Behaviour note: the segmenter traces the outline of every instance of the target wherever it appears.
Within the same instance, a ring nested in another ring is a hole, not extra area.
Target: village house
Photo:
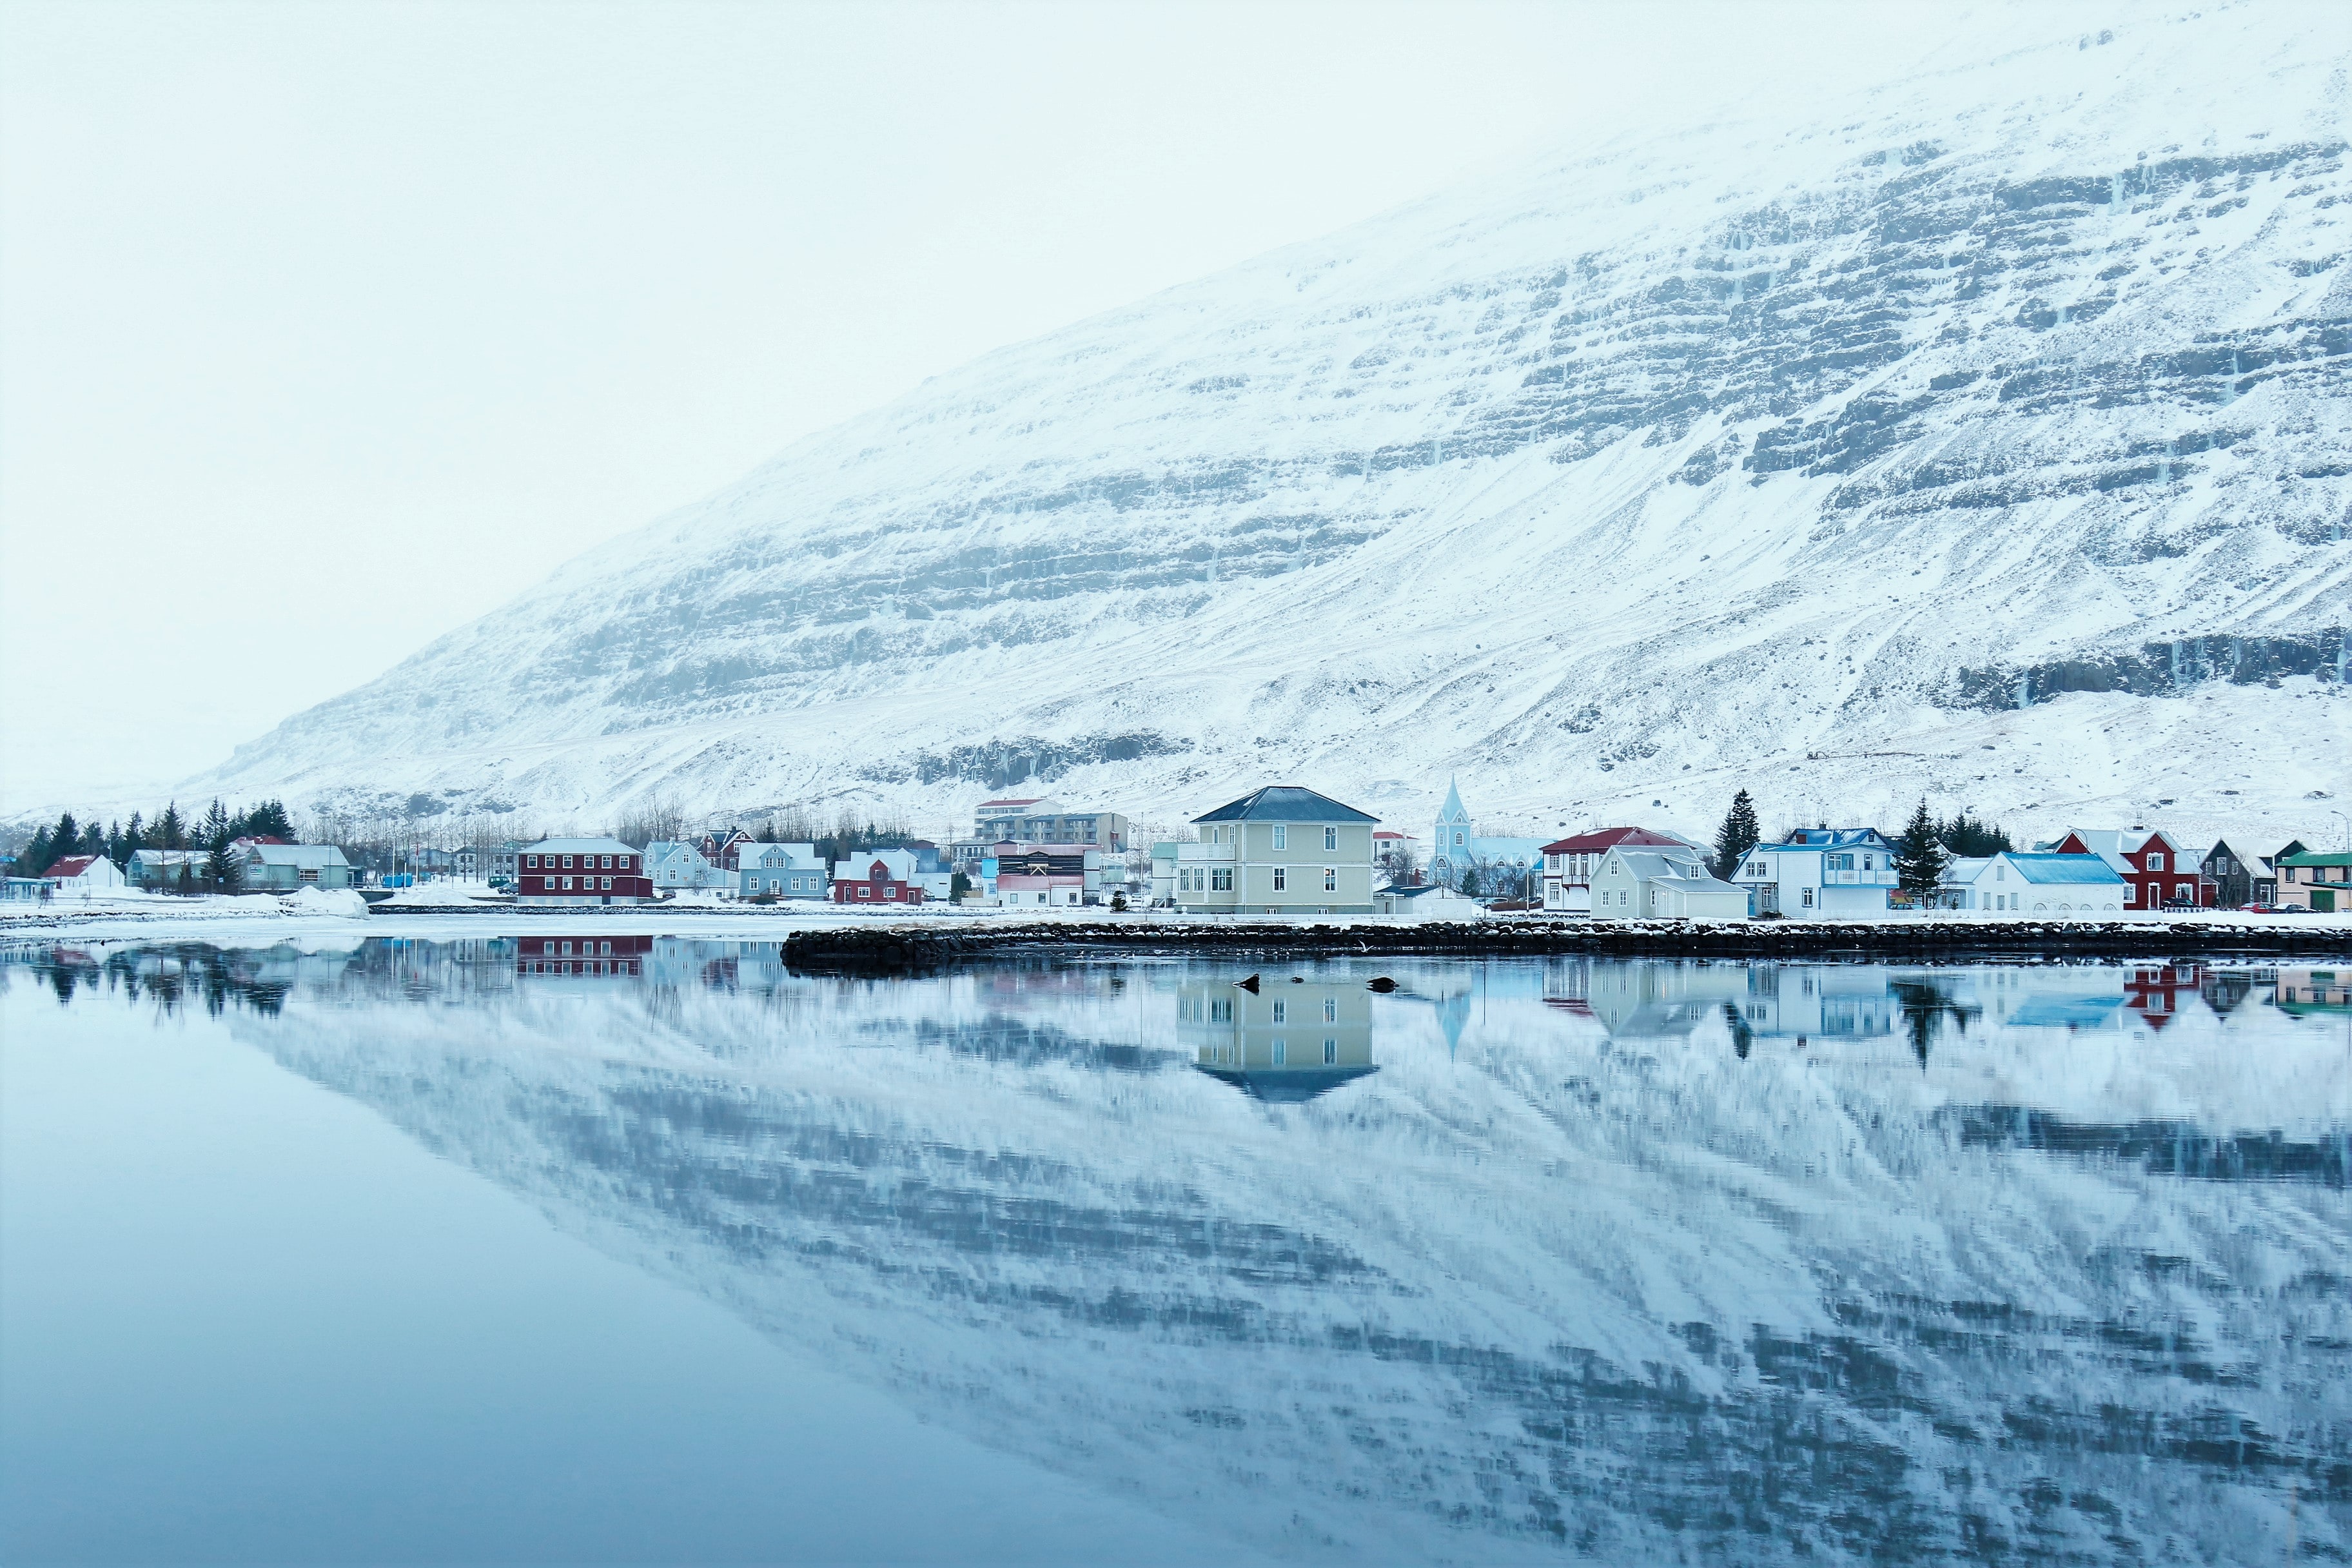
[[[2352,853],[2305,851],[2281,857],[2277,865],[2279,880],[2277,902],[2284,908],[2305,910],[2316,913],[2352,912]]]
[[[1376,912],[1409,921],[1463,921],[1486,919],[1488,910],[1477,900],[1440,884],[1424,885],[1381,888],[1374,894]]]
[[[1598,918],[1745,921],[1749,909],[1747,890],[1712,876],[1701,851],[1678,844],[1669,847],[1620,845],[1606,850],[1591,879],[1591,913]]]
[[[2127,910],[2155,911],[2168,908],[2213,908],[2217,888],[2194,860],[2161,830],[2127,830],[2071,828],[2063,837],[2035,848],[2056,854],[2095,854],[2108,863],[2125,881],[2121,906]]]
[[[1526,883],[1538,872],[1544,847],[1539,837],[1479,835],[1459,795],[1456,782],[1450,779],[1447,795],[1435,821],[1429,861],[1430,879],[1458,889],[1474,873],[1488,880],[1510,880],[1517,883],[1523,896],[1535,892]],[[1481,884],[1475,890],[1491,896],[1497,889]]]
[[[1948,865],[1941,886],[1948,895],[1948,907],[1979,913],[2033,917],[2113,915],[2124,911],[2127,883],[2103,857],[2075,850],[2064,853],[2003,851],[1990,857],[1955,861]]]
[[[992,858],[995,901],[1002,904],[1022,906],[1075,906],[1100,901],[1103,870],[1103,850],[1077,844],[1032,844],[1007,842],[996,846]]]
[[[1822,827],[1794,830],[1782,841],[1758,845],[1746,855],[1734,880],[1747,891],[1752,914],[1853,916],[1885,913],[1890,907],[1889,894],[1898,884],[1892,844],[1874,829]]]
[[[652,884],[645,873],[642,855],[629,845],[609,837],[551,838],[527,847],[521,851],[516,895],[519,905],[562,907],[604,906],[641,902],[653,897]]]
[[[1610,849],[1620,846],[1684,849],[1695,847],[1672,836],[1636,826],[1619,826],[1575,835],[1542,846],[1542,904],[1547,913],[1592,913],[1591,878]]]
[[[756,842],[752,835],[738,826],[710,830],[695,842],[695,847],[708,864],[724,872],[732,873],[740,870],[740,854],[743,847]]]
[[[655,840],[647,843],[642,854],[646,878],[657,893],[674,894],[701,890],[734,891],[738,875],[712,863],[702,853],[699,842],[692,841]]]
[[[239,864],[238,886],[245,891],[295,891],[301,888],[344,889],[352,886],[354,872],[341,849],[335,846],[284,844],[273,841],[257,841],[243,845],[236,854]]]
[[[2217,839],[2200,863],[2200,869],[2213,884],[2215,908],[2238,909],[2252,903],[2274,902],[2277,878],[2267,855],[2253,847],[2266,840],[2249,831],[2239,831]]]
[[[1198,840],[1177,845],[1175,904],[1195,913],[1328,914],[1374,912],[1371,834],[1378,818],[1301,786],[1266,786],[1194,819]]]
[[[90,898],[124,890],[129,885],[121,869],[104,855],[67,857],[55,862],[41,877],[53,897]]]
[[[983,801],[975,809],[975,841],[990,845],[1006,842],[1080,845],[1122,855],[1128,847],[1129,826],[1127,816],[1114,812],[1068,808],[1045,797],[1013,797]]]
[[[757,843],[740,847],[735,889],[743,898],[775,898],[782,900],[824,900],[829,896],[831,876],[814,842],[795,843]]]
[[[184,870],[191,886],[203,884],[208,855],[205,849],[174,849],[143,848],[132,852],[128,868],[128,879],[141,888],[169,891],[178,889]]]
[[[873,907],[908,907],[923,903],[927,894],[919,880],[915,856],[908,849],[883,849],[865,852],[834,866],[829,896],[836,904]]]

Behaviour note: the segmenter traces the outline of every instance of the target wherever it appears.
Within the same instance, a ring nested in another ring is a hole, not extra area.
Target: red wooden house
[[[2048,848],[2052,853],[2093,854],[2106,861],[2124,879],[2123,907],[2127,910],[2160,910],[2168,907],[2214,908],[2219,887],[2216,879],[2203,870],[2197,857],[2184,851],[2162,831],[2134,830],[2073,829]]]
[[[877,852],[865,858],[866,871],[862,879],[844,875],[845,869],[854,869],[856,862],[844,862],[837,868],[829,893],[835,903],[871,907],[919,905],[924,900],[923,889],[915,883],[912,858],[903,849]]]

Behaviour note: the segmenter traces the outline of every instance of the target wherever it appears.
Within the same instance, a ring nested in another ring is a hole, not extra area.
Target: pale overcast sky
[[[1709,118],[1732,100],[1895,72],[1968,27],[1966,12],[1881,5],[372,5],[302,4],[0,6],[0,813],[130,798],[213,763],[289,713],[369,679],[436,636],[500,605],[566,556],[728,482],[783,446],[990,349],[1386,209],[1529,143],[1579,130]]]

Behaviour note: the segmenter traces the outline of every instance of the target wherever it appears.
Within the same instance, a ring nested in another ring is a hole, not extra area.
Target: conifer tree
[[[1717,836],[1714,870],[1717,877],[1727,880],[1734,877],[1745,857],[1760,840],[1758,819],[1749,793],[1743,788],[1737,793]]]
[[[186,837],[186,826],[177,812],[175,802],[169,804],[157,821],[155,828],[155,847],[165,849],[183,850],[188,847]]]
[[[41,868],[44,871],[59,859],[79,853],[80,828],[71,811],[64,811],[49,836],[48,858]]]
[[[52,839],[48,828],[37,828],[18,856],[16,874],[29,878],[37,878],[46,871],[56,858],[52,848]]]
[[[236,858],[233,851],[236,825],[220,800],[215,797],[203,821],[201,837],[207,852],[205,868],[205,879],[214,891],[231,891],[236,879]]]
[[[1935,821],[1922,798],[1898,843],[1895,858],[1899,888],[1916,898],[1931,894],[1939,885],[1948,861]]]

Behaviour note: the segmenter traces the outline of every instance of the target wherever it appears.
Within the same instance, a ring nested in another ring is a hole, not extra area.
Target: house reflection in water
[[[624,977],[638,976],[655,942],[650,936],[610,936],[591,938],[530,937],[517,940],[516,971],[517,974]]]
[[[1278,1102],[1303,1102],[1377,1070],[1371,1059],[1371,995],[1360,982],[1346,984],[1269,982],[1256,994],[1223,980],[1185,981],[1176,990],[1179,1042],[1193,1051],[1195,1067],[1259,1100]]]

